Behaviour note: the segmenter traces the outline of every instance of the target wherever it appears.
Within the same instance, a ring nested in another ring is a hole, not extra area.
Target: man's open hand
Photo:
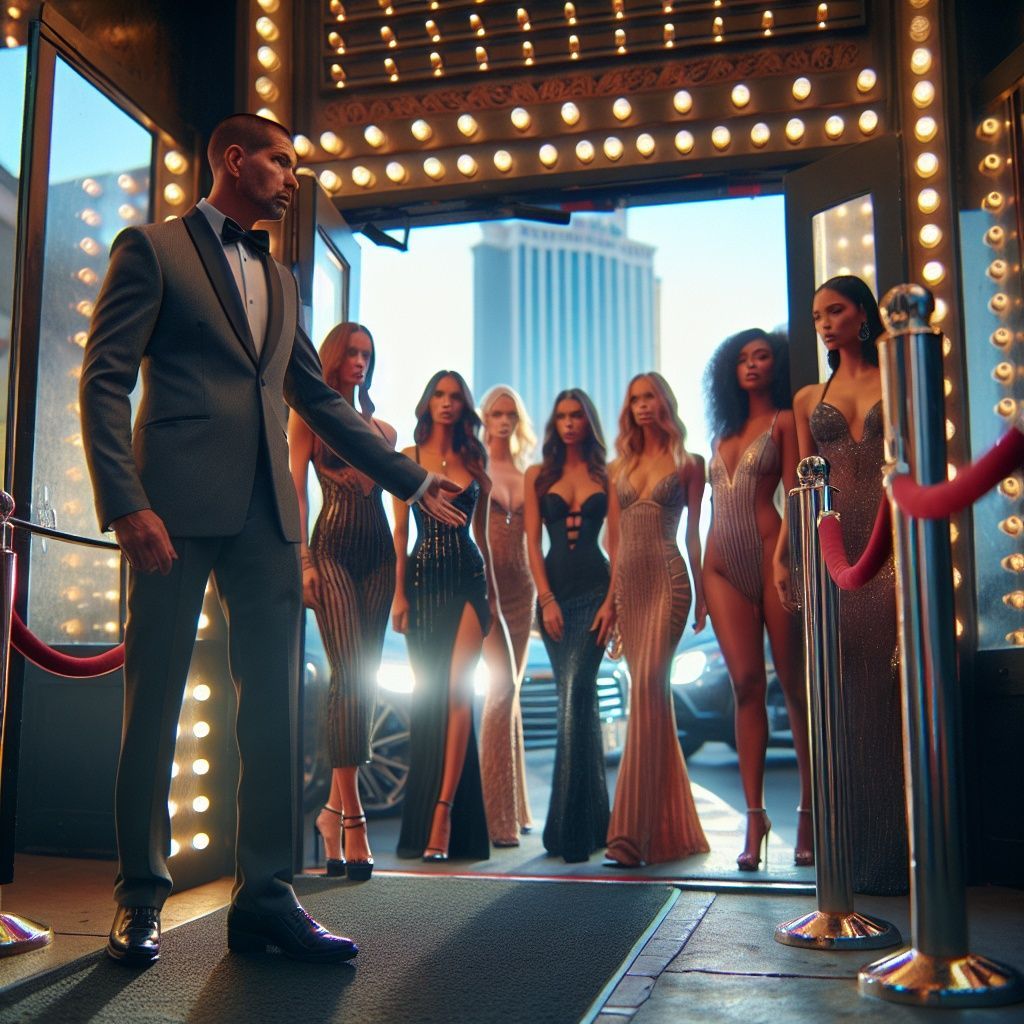
[[[450,496],[457,495],[462,489],[452,481],[437,474],[431,474],[431,479],[426,491],[420,498],[418,503],[422,509],[434,518],[441,522],[451,526],[461,526],[466,523],[466,515],[452,504]]]

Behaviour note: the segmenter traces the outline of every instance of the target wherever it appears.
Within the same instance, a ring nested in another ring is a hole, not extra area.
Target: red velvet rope
[[[1024,464],[1024,431],[1015,427],[1009,431],[984,455],[974,463],[959,470],[954,480],[930,485],[919,485],[907,475],[896,476],[891,482],[892,496],[902,512],[915,518],[930,519],[946,518],[962,510],[975,501]]]
[[[33,634],[15,611],[11,621],[11,643],[27,660],[53,674],[71,678],[83,678],[100,676],[120,668],[124,662],[125,649],[122,643],[98,655],[87,657],[76,657],[56,651]]]
[[[875,577],[889,556],[892,543],[890,508],[888,499],[883,495],[868,544],[855,565],[850,565],[847,559],[839,517],[832,515],[824,515],[819,519],[818,530],[821,549],[829,574],[840,589],[849,591],[858,590]]]

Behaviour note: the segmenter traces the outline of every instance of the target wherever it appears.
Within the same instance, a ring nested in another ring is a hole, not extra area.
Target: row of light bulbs
[[[263,13],[256,18],[254,29],[258,40],[255,49],[255,66],[252,87],[262,106],[255,113],[281,124],[282,120],[274,106],[285,98],[283,94],[288,91],[287,72],[277,47],[287,52],[287,43],[278,24],[271,16],[279,11],[282,0],[256,0]]]
[[[1014,339],[1013,331],[1006,324],[1006,319],[1015,314],[1019,320],[1021,309],[1020,298],[1015,303],[1008,291],[1011,269],[1006,250],[1008,232],[998,221],[988,227],[982,239],[992,251],[992,259],[985,270],[994,290],[989,299],[989,311],[1004,322],[991,333],[990,340],[1000,354],[992,373],[992,378],[1010,392],[997,401],[994,413],[1009,424],[1015,421],[1021,410],[1021,405],[1013,395],[1018,375],[1016,363],[1006,358]],[[979,161],[978,172],[994,186],[983,197],[982,206],[995,218],[1006,217],[1010,203],[999,189],[1002,178],[1011,171],[1012,158],[996,149],[1005,148],[1012,125],[994,117],[985,117],[978,126],[977,135],[989,150]],[[1014,504],[1020,503],[1023,488],[1020,477],[1011,475],[1000,482],[998,490],[1003,497]],[[1024,571],[1024,554],[1016,550],[1000,559],[1001,568],[1017,577]],[[1018,611],[1024,610],[1024,591],[1019,586],[1003,594],[1002,601],[1006,606]],[[1012,513],[999,522],[1000,529],[1010,536],[1021,537],[1021,516]],[[1014,646],[1024,646],[1024,628],[1019,627],[1006,632],[1005,641]]]
[[[526,108],[519,106],[510,111],[509,118],[513,128],[522,133],[529,132],[534,119]],[[633,103],[624,95],[612,100],[611,114],[617,121],[626,122],[634,115]],[[386,133],[376,124],[367,124],[363,130],[363,138],[374,149],[381,149],[389,141]],[[410,133],[417,142],[426,143],[434,136],[434,129],[428,121],[419,117],[410,124]],[[744,110],[751,103],[751,89],[745,83],[738,83],[731,91],[730,98],[735,110]],[[561,120],[568,127],[574,127],[580,123],[582,116],[579,106],[573,101],[565,101],[559,109]],[[472,114],[464,113],[457,117],[456,127],[464,137],[473,138],[479,134],[479,123]],[[345,147],[343,141],[334,131],[326,131],[320,135],[320,145],[328,154],[339,155]],[[693,112],[693,96],[688,90],[678,90],[673,97],[673,108],[677,114],[686,115]],[[872,68],[865,68],[859,72],[856,82],[858,91],[863,94],[870,93],[877,83],[877,74]],[[804,103],[812,93],[812,83],[807,77],[799,77],[792,82],[791,92],[796,101]],[[836,139],[842,135],[846,123],[840,115],[833,115],[825,121],[825,130],[829,138]],[[861,129],[870,134],[878,125],[877,115],[872,111],[864,111],[859,121]],[[298,155],[305,158],[313,152],[312,142],[304,136],[297,136],[295,142]],[[756,146],[768,142],[767,126],[761,124],[751,137]],[[794,134],[786,133],[791,141],[798,141],[800,118],[793,118]]]
[[[734,130],[725,125],[716,125],[707,136],[714,151],[725,152],[735,141]],[[615,163],[626,154],[627,144],[618,135],[609,135],[600,144],[600,151],[609,162]],[[598,145],[586,138],[576,142],[571,149],[579,165],[590,165],[599,154]],[[544,169],[554,169],[562,158],[562,151],[556,144],[548,142],[538,147],[536,159]],[[807,127],[803,119],[792,117],[782,127],[782,132],[788,144],[797,145],[805,140]],[[645,159],[654,155],[658,148],[658,139],[651,132],[639,132],[633,140],[635,151]],[[672,142],[677,153],[684,156],[693,152],[699,141],[692,131],[684,129],[675,133]],[[749,128],[750,144],[757,149],[764,148],[772,139],[772,129],[766,122],[757,122]],[[432,180],[439,181],[446,176],[449,166],[438,156],[429,156],[422,161],[423,172]],[[351,168],[352,182],[360,188],[372,188],[378,181],[373,170],[361,163]],[[459,174],[468,179],[475,177],[481,168],[476,156],[465,152],[456,158],[455,165]],[[405,162],[391,159],[384,168],[385,176],[395,184],[402,184],[409,180],[410,172]],[[505,175],[518,165],[516,159],[508,149],[499,148],[490,156],[495,169]],[[840,115],[831,115],[824,123],[823,131],[829,140],[838,141],[846,130],[846,123]],[[880,122],[874,110],[865,110],[859,115],[858,126],[862,136],[869,136],[875,132]],[[336,194],[343,186],[342,178],[334,170],[326,169],[320,172],[319,179],[326,191]]]
[[[194,815],[205,815],[211,809],[211,800],[203,790],[205,786],[204,780],[211,770],[211,762],[196,745],[209,737],[211,733],[210,723],[203,717],[205,704],[212,696],[211,686],[202,681],[190,680],[177,731],[178,740],[172,765],[172,787],[167,810],[172,822],[171,857],[176,856],[185,845],[196,851],[203,851],[212,843],[208,826],[196,825]]]
[[[349,51],[344,38],[335,28],[328,32],[327,42],[334,55],[343,56]],[[484,39],[488,34],[482,18],[477,12],[468,15],[469,34],[471,38]],[[714,15],[707,37],[715,43],[723,43],[725,35],[725,19],[720,15]],[[264,17],[257,22],[257,32],[268,42],[276,40],[279,34],[276,26],[271,19]],[[615,53],[625,55],[628,51],[626,29],[617,27],[612,30],[612,46]],[[674,22],[665,22],[662,27],[662,45],[668,50],[676,46],[677,31]],[[429,17],[423,25],[430,44],[442,43],[442,33],[435,19]],[[389,50],[397,49],[399,44],[395,31],[389,24],[380,27],[381,40]],[[567,54],[570,60],[579,60],[581,53],[580,35],[571,32],[567,39]],[[342,64],[333,61],[329,70],[336,88],[345,88],[347,76]],[[761,31],[765,37],[771,37],[775,26],[774,13],[766,8],[761,15]],[[484,45],[475,45],[474,59],[480,72],[488,70],[490,62]],[[445,74],[444,60],[438,51],[430,51],[429,58],[434,76],[441,77]],[[522,42],[522,59],[525,66],[533,66],[536,56],[533,42],[527,39]],[[818,30],[827,29],[828,3],[818,3],[814,13]],[[521,6],[517,11],[517,22],[522,31],[529,32],[533,27],[528,11]],[[392,83],[399,80],[399,70],[394,59],[388,56],[384,61],[385,72]],[[568,2],[564,7],[565,20],[569,28],[577,25],[576,5]],[[621,21],[626,15],[620,0],[613,0],[615,19]],[[673,14],[674,4],[666,1],[662,6],[665,15]],[[344,6],[335,16],[338,22],[345,22]],[[383,5],[385,15],[390,16],[394,13],[393,5]],[[687,42],[699,42],[700,36],[688,36]],[[723,5],[717,0],[712,6],[718,8]],[[437,4],[432,3],[430,9],[437,10]]]

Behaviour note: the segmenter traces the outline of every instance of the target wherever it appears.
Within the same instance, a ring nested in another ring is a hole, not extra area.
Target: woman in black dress
[[[485,471],[486,452],[477,435],[481,425],[465,380],[455,371],[440,371],[431,378],[416,408],[415,446],[403,452],[464,488],[451,502],[466,515],[466,524],[458,528],[440,523],[413,507],[418,536],[411,555],[407,554],[408,506],[396,500],[394,538],[397,557],[397,578],[392,613],[395,631],[405,633],[416,680],[411,706],[410,764],[398,850],[399,856],[444,862],[450,856],[486,860],[490,852],[473,718],[473,674],[494,613],[494,591],[486,558],[486,514],[490,482]],[[477,541],[470,537],[470,521]]]
[[[597,674],[614,621],[610,566],[597,541],[607,517],[607,548],[614,562],[619,508],[614,488],[609,485],[605,462],[606,449],[597,415],[588,396],[580,388],[560,392],[545,430],[541,465],[528,469],[525,482],[525,518],[530,564],[537,588],[542,635],[553,668],[559,695],[558,733],[551,801],[543,836],[544,848],[570,862],[586,861],[592,852],[604,846],[609,820],[609,806],[597,696]],[[546,524],[550,543],[547,556],[542,556],[541,523]]]
[[[371,760],[370,737],[377,693],[377,675],[395,577],[395,558],[380,487],[326,448],[299,417],[292,415],[289,422],[290,461],[303,527],[301,549],[304,603],[314,611],[331,672],[327,703],[327,746],[333,771],[330,794],[315,823],[325,845],[327,875],[366,880],[374,869],[358,787],[358,766]],[[365,420],[393,447],[397,434],[391,426],[373,417],[374,406],[369,396],[376,356],[371,332],[357,323],[340,323],[332,329],[319,349],[325,380],[351,404],[357,403]],[[305,540],[308,517],[307,476],[312,462],[324,500],[308,546]]]

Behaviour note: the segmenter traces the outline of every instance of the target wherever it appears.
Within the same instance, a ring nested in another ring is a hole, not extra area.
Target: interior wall
[[[203,5],[169,0],[53,0],[46,5],[69,21],[123,70],[129,80],[119,84],[158,122],[160,110],[166,109],[205,138],[216,123],[236,109],[237,25],[237,0],[218,0]]]

